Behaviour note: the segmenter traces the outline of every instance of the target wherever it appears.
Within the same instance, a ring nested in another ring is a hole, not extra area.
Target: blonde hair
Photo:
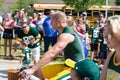
[[[114,15],[116,16],[112,16],[108,18],[106,22],[108,25],[109,28],[110,26],[110,30],[113,35],[119,40],[120,40],[120,16],[118,15]]]
[[[11,13],[8,13],[7,12],[6,17],[10,17],[8,18],[12,19],[12,17]]]

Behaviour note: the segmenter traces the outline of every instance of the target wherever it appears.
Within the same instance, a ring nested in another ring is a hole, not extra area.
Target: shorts
[[[100,59],[106,59],[107,57],[107,51],[100,51],[99,56]]]
[[[5,29],[5,31],[3,33],[3,38],[6,39],[13,39],[14,35],[13,37],[13,29]]]
[[[38,61],[40,58],[40,46],[39,46],[35,48],[29,48],[31,49],[33,58],[35,62],[39,62]]]
[[[98,44],[92,44],[91,42],[90,46],[91,44],[91,51],[94,51],[98,49]]]

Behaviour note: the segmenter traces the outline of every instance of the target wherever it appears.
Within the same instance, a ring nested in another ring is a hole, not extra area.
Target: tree
[[[29,5],[40,2],[37,0],[17,0],[19,1],[14,4],[15,5],[10,6],[10,8],[13,12],[17,9],[21,10],[22,9],[26,10],[28,13],[28,15],[32,15],[33,11],[34,11],[32,7]]]
[[[96,6],[97,5],[98,6],[105,5],[105,0],[62,0],[65,4],[70,6],[74,8],[76,8],[74,9],[78,12],[81,11],[85,11],[92,6]]]
[[[5,1],[4,0],[0,0],[0,10],[3,10],[3,6],[2,5],[4,4],[1,4]]]
[[[120,0],[116,0],[115,4],[118,6],[120,6]]]

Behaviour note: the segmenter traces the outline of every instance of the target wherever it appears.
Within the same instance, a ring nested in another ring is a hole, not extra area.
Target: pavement
[[[0,54],[0,80],[8,80],[8,72],[7,74],[8,69],[20,69],[22,65],[19,63],[19,57],[18,57],[14,59],[10,59],[9,57],[5,58],[2,56],[2,58]],[[60,61],[53,61],[48,64],[48,65],[51,64],[60,63]],[[62,63],[62,62],[61,61],[61,63]],[[33,64],[33,63],[32,62],[32,64]]]
[[[19,60],[12,60],[0,58],[0,80],[8,80],[7,70],[10,69],[19,69],[21,66],[19,62]]]

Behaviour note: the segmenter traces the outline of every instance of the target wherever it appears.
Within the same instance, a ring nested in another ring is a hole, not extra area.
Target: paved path
[[[10,69],[16,69],[20,68],[20,64],[18,60],[8,60],[0,59],[0,80],[8,80],[7,70]]]
[[[4,59],[0,57],[0,80],[8,80],[7,70],[10,69],[20,69],[21,65],[20,66],[19,60],[12,60]],[[48,64],[63,63],[59,61],[58,61],[54,61]]]

